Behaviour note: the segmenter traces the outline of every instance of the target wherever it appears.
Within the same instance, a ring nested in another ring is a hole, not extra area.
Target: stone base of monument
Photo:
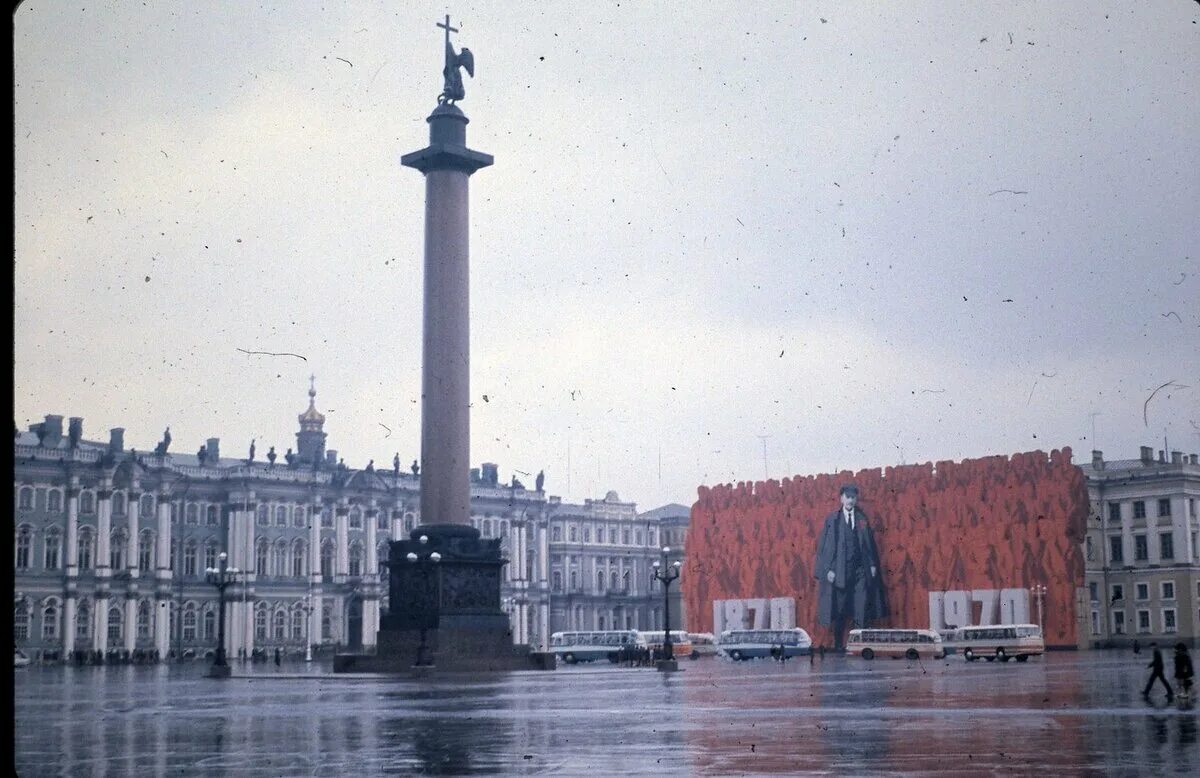
[[[678,663],[676,659],[661,659],[656,662],[656,667],[659,672],[675,672],[679,671]]]
[[[409,539],[391,542],[389,554],[389,612],[382,617],[374,654],[343,654],[334,657],[334,672],[410,674],[417,668],[422,672],[489,672],[533,669],[537,666],[528,645],[514,645],[508,617],[500,607],[501,568],[508,562],[500,554],[500,539],[481,539],[479,531],[468,525],[424,525],[412,531]],[[410,561],[409,554],[417,555],[417,562]],[[421,649],[423,631],[425,647]]]
[[[206,677],[223,679],[231,677],[231,667],[227,665],[220,666],[214,665],[209,668],[209,670]]]

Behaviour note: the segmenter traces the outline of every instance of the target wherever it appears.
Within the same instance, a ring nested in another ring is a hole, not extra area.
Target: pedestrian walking
[[[1194,670],[1192,662],[1185,643],[1179,642],[1175,645],[1174,664],[1174,675],[1182,698],[1187,699],[1191,698],[1191,689],[1193,682]]]
[[[1156,679],[1161,681],[1166,690],[1168,702],[1173,699],[1174,693],[1166,679],[1164,673],[1164,665],[1161,653],[1156,642],[1149,644],[1152,651],[1152,660],[1148,667],[1152,669],[1152,673],[1143,691],[1143,696],[1148,698],[1151,690]]]
[[[277,667],[281,666],[281,657],[282,659],[281,649],[277,647],[274,652],[274,662]]]
[[[1139,641],[1135,638],[1133,642],[1133,646],[1132,646],[1134,654],[1139,654],[1141,649]]]

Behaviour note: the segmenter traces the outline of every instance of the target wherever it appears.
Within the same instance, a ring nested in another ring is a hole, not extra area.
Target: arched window
[[[46,533],[44,543],[44,567],[49,570],[58,569],[60,561],[61,536],[57,528],[51,527]]]
[[[320,527],[323,528],[329,529],[333,528],[333,512],[327,508],[320,511]]]
[[[86,639],[90,637],[91,632],[90,628],[91,622],[90,603],[86,600],[81,600],[77,608],[76,615],[76,623],[75,627],[77,639]]]
[[[120,570],[124,567],[126,544],[126,533],[122,530],[116,530],[110,537],[110,568],[114,571]]]
[[[203,636],[205,641],[214,639],[216,634],[216,614],[211,610],[206,610],[203,615],[202,624],[203,622]]]
[[[136,617],[136,635],[138,639],[143,640],[150,638],[151,630],[151,608],[149,600],[142,600],[139,604]]]
[[[27,601],[23,600],[16,604],[14,611],[14,640],[21,642],[29,640],[30,620],[30,607]]]
[[[288,570],[287,547],[285,541],[281,540],[273,546],[273,574],[278,576],[283,577],[288,575]]]
[[[386,540],[382,540],[377,543],[376,550],[376,556],[379,569],[386,570],[386,566],[389,559],[389,542]]]
[[[613,527],[609,529],[608,535],[609,537],[609,545],[617,545],[617,528]]]
[[[144,518],[152,517],[154,513],[154,499],[152,495],[148,494],[144,494],[140,499],[139,513]]]
[[[578,591],[578,571],[570,571],[570,591]]]
[[[78,533],[78,558],[77,560],[80,571],[86,571],[91,569],[93,564],[94,538],[91,528],[81,528]]]
[[[208,505],[206,512],[206,522],[208,526],[219,526],[219,508],[215,505]]]
[[[552,588],[555,593],[561,592],[562,588],[562,572],[557,570],[552,573]]]
[[[650,529],[648,532],[648,546],[656,546],[656,533],[654,529]]]
[[[34,506],[34,491],[32,487],[26,486],[20,488],[19,495],[18,506],[19,510],[32,510]]]
[[[182,627],[182,641],[194,642],[197,637],[197,624],[198,618],[194,603],[188,603],[185,607],[183,614]]]
[[[333,635],[332,622],[332,617],[327,608],[322,610],[321,628],[322,640],[331,640]]]
[[[115,516],[124,516],[126,512],[126,499],[123,492],[114,492],[111,497],[112,515]]]
[[[256,640],[266,640],[268,636],[268,613],[265,606],[257,609],[255,613],[255,636]]]
[[[16,558],[15,565],[18,570],[25,570],[30,568],[31,564],[32,538],[32,532],[29,526],[24,525],[19,528],[17,537],[16,548]]]
[[[306,575],[306,562],[307,556],[305,543],[301,542],[297,542],[293,547],[292,554],[292,575],[296,577],[301,577]]]
[[[42,610],[42,637],[43,641],[50,641],[58,639],[59,631],[59,611],[56,604],[49,604]]]
[[[257,517],[256,521],[258,526],[269,526],[269,508],[265,505],[259,505],[257,509]]]
[[[218,567],[218,549],[216,544],[211,541],[205,544],[204,555],[204,564],[205,570]]]
[[[596,574],[596,587],[598,592],[603,592],[605,588],[605,576],[603,570],[598,570]]]
[[[415,518],[412,514],[408,514],[405,518],[404,524],[406,532],[411,532],[414,528],[415,522]]]
[[[47,511],[55,513],[61,512],[62,508],[62,499],[61,492],[56,489],[51,489],[48,494],[47,501]]]
[[[349,529],[360,530],[363,528],[362,521],[362,512],[357,508],[355,508],[350,511],[349,518]]]
[[[193,576],[197,575],[197,544],[193,541],[188,541],[184,548],[184,564],[183,575],[188,576]]]
[[[273,638],[277,641],[282,641],[286,639],[286,629],[287,625],[286,618],[286,612],[282,610],[278,610],[274,613],[273,620]]]
[[[107,637],[110,645],[120,642],[123,638],[122,609],[115,606],[109,609],[108,616],[108,622]]]
[[[288,523],[287,506],[280,505],[275,508],[275,526],[282,527],[286,527]]]
[[[618,590],[618,575],[617,571],[613,570],[610,574],[610,588],[613,590]]]
[[[154,543],[155,539],[151,532],[146,531],[141,533],[139,538],[138,561],[139,572],[146,573],[150,572],[153,568]]]
[[[359,545],[354,543],[348,550],[348,575],[357,577],[362,575],[363,548]]]
[[[635,545],[642,545],[642,534],[640,530],[635,530]]]
[[[569,538],[569,542],[577,542],[577,529],[574,525],[570,525],[568,534]]]
[[[95,498],[93,493],[89,491],[84,491],[80,493],[79,506],[80,513],[87,514],[95,513]]]
[[[377,532],[388,532],[388,523],[387,512],[381,509],[376,516],[377,526]]]
[[[293,510],[293,526],[297,528],[303,528],[307,526],[307,519],[305,507],[301,505],[296,505]]]
[[[303,610],[297,609],[292,610],[291,625],[291,639],[298,641],[303,639],[304,631],[304,620],[305,614]]]
[[[199,521],[199,509],[197,505],[193,503],[186,504],[185,515],[185,524],[190,525],[198,525]]]
[[[552,542],[561,542],[562,537],[561,526],[557,525],[552,527],[551,538]]]
[[[582,531],[582,543],[591,543],[591,531],[589,527],[584,527]]]
[[[264,575],[268,575],[268,545],[266,540],[260,538],[256,544],[256,553],[255,558],[256,562],[255,571],[259,574]]]
[[[333,576],[335,552],[335,547],[331,541],[327,541],[321,545],[320,554],[320,572],[323,577],[328,577]]]

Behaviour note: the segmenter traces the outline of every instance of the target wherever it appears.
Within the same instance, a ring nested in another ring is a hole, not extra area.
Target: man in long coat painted
[[[887,617],[887,605],[880,574],[881,568],[877,547],[866,515],[857,506],[858,488],[849,483],[840,489],[841,508],[826,516],[818,541],[814,575],[819,582],[817,623],[832,628],[836,649],[843,648],[847,620],[859,627],[865,626],[868,620]]]

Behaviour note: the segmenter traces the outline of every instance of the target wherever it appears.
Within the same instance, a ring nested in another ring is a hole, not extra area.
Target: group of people
[[[117,664],[151,664],[159,662],[159,655],[157,649],[136,649],[132,651],[121,649],[111,649],[106,652],[95,649],[80,650],[70,651],[69,660],[77,666],[88,665]]]
[[[1186,699],[1190,698],[1194,674],[1193,665],[1185,643],[1180,642],[1175,645],[1174,658],[1174,675],[1177,684],[1180,689],[1180,696]],[[1168,702],[1176,696],[1165,676],[1165,669],[1163,657],[1156,643],[1151,643],[1152,659],[1148,666],[1151,671],[1151,675],[1143,691],[1143,696],[1148,699],[1156,680],[1160,680],[1165,688]]]

